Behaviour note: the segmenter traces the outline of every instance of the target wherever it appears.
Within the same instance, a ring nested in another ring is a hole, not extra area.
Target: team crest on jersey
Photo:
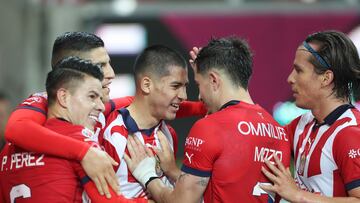
[[[360,157],[360,148],[356,150],[354,149],[349,150],[349,154],[348,152],[349,158],[350,158],[354,159],[358,157]]]
[[[90,130],[86,128],[84,128],[81,133],[83,133],[81,134],[88,138],[92,138],[94,135],[93,131]]]

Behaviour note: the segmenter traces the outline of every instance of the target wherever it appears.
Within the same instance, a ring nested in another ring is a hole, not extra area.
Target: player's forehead
[[[172,66],[168,68],[168,71],[166,75],[162,76],[162,78],[170,82],[184,83],[188,83],[188,73],[187,68],[182,67],[178,66]]]
[[[77,83],[75,88],[77,92],[84,94],[84,93],[86,94],[90,92],[92,92],[96,93],[100,95],[102,91],[102,88],[101,81],[93,77],[89,76],[85,76],[83,80]]]
[[[99,47],[95,48],[83,53],[82,56],[83,59],[89,60],[93,63],[108,63],[110,60],[110,58],[105,48],[103,47]]]

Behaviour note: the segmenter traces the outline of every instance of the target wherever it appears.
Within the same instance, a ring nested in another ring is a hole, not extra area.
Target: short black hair
[[[165,76],[169,74],[169,69],[173,66],[180,67],[186,69],[187,67],[187,63],[185,59],[176,51],[168,47],[161,45],[154,45],[145,49],[137,58],[134,67],[134,72],[136,80],[139,78],[140,74],[145,73],[150,73],[155,75],[159,77]]]
[[[94,34],[85,32],[65,32],[65,33],[57,37],[53,44],[52,57],[51,62],[53,69],[56,64],[57,63],[64,58],[70,56],[79,56],[82,52],[86,52],[99,47],[104,47],[104,43],[102,39]]]
[[[316,50],[317,52],[325,61],[330,67],[329,68],[323,65],[312,55],[308,61],[313,64],[315,68],[315,72],[318,74],[322,74],[329,69],[334,73],[334,85],[333,92],[337,98],[342,98],[350,100],[351,95],[351,91],[355,90],[356,91],[360,91],[360,62],[358,53],[356,48],[350,38],[343,33],[338,31],[331,30],[327,31],[318,32],[308,35],[304,42],[315,44],[319,46]]]
[[[103,80],[104,76],[100,66],[96,64],[91,63],[90,61],[81,59],[77,57],[67,57],[59,62],[53,70],[48,73],[46,81],[46,89],[48,97],[48,106],[52,105],[56,100],[56,93],[59,88],[63,87],[67,88],[71,88],[72,86],[78,84],[74,82],[84,81],[85,76],[89,76],[93,77],[97,79],[101,82]]]
[[[249,80],[252,74],[252,54],[247,42],[243,39],[233,36],[229,36],[231,37],[219,38],[220,39],[213,38],[209,41],[208,45],[202,48],[197,56],[195,61],[197,68],[197,72],[201,74],[205,73],[212,68],[222,70],[228,75],[234,85],[240,86],[244,88],[244,89],[248,89]]]

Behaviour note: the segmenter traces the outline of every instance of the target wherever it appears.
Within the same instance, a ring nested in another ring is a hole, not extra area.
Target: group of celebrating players
[[[7,203],[22,202],[232,202],[360,202],[360,112],[351,104],[353,91],[360,91],[360,65],[359,56],[353,42],[344,34],[337,31],[323,31],[309,35],[296,51],[292,70],[287,80],[291,86],[296,106],[311,110],[292,121],[288,126],[281,126],[259,105],[253,101],[248,90],[249,81],[252,74],[252,53],[246,42],[238,37],[228,37],[210,40],[203,48],[194,47],[190,52],[190,66],[199,89],[199,101],[187,101],[188,67],[186,60],[178,52],[162,45],[149,46],[138,55],[134,67],[134,75],[136,86],[135,96],[109,99],[109,86],[115,75],[110,63],[110,58],[101,39],[94,34],[83,32],[66,32],[54,41],[52,56],[52,70],[48,73],[46,81],[46,93],[35,93],[21,103],[10,116],[5,133],[7,142],[0,155],[0,200]],[[183,165],[179,170],[174,158],[178,147],[176,131],[164,121],[189,116],[203,116],[192,127],[185,141]],[[289,171],[290,161],[294,161],[294,175]]]

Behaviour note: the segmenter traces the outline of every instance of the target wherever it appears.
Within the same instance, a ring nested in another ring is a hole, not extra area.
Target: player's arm
[[[5,134],[6,139],[16,145],[27,150],[42,153],[48,154],[68,159],[76,160],[80,161],[87,174],[94,180],[97,180],[96,185],[100,193],[105,194],[109,196],[108,186],[107,183],[116,191],[120,189],[116,183],[116,176],[112,166],[117,164],[114,160],[108,157],[106,153],[87,144],[83,142],[60,134],[50,130],[42,126],[46,120],[46,116],[47,102],[42,102],[42,98],[34,100],[39,102],[28,105],[29,101],[34,101],[28,99],[23,102],[10,116],[6,127]]]
[[[82,160],[90,146],[80,141],[75,140],[54,132],[42,126],[46,120],[46,114],[45,110],[47,105],[45,102],[45,107],[42,109],[38,107],[19,107],[10,115],[5,131],[5,138],[9,141],[18,146],[27,150],[42,153],[53,155],[69,159]]]
[[[187,202],[191,203],[200,202],[202,195],[205,190],[209,180],[209,177],[200,177],[189,174],[182,172],[176,183],[175,189],[171,189],[164,185],[162,181],[157,178],[155,170],[155,164],[156,162],[153,156],[151,151],[143,146],[140,141],[136,138],[129,136],[127,145],[131,158],[126,155],[124,157],[127,163],[129,168],[132,173],[143,186],[145,186],[152,196],[155,201],[159,203],[168,202],[174,203],[179,202]],[[158,137],[161,139],[166,139],[164,135],[163,138]]]
[[[197,116],[204,117],[207,113],[207,109],[203,102],[199,101],[184,101],[180,103],[180,106],[178,111],[176,114],[176,118],[182,118],[186,117]]]
[[[110,187],[110,190],[111,198],[107,198],[104,196],[100,195],[93,181],[92,181],[86,176],[84,176],[81,180],[81,184],[82,184],[87,194],[91,200],[92,203],[147,203],[148,201],[147,199],[143,198],[126,199],[125,197],[121,195],[117,195]]]
[[[195,116],[200,116],[202,117],[206,115],[207,111],[207,110],[203,102],[199,101],[184,101],[180,103],[180,107],[176,115],[176,118],[181,118]],[[133,96],[125,96],[127,97],[115,98],[117,99],[112,99],[108,102],[105,105],[105,110],[104,114],[106,118],[112,111],[113,111],[120,108],[123,108],[130,105],[133,102],[134,98]]]
[[[182,172],[178,180],[177,180],[175,188],[173,190],[167,187],[163,184],[161,180],[157,179],[150,181],[147,185],[147,189],[150,193],[155,201],[159,203],[175,203],[179,202],[180,203],[184,202],[191,203],[196,203],[200,202],[200,201],[209,181],[209,177],[202,177],[196,176]]]
[[[105,109],[104,114],[106,118],[112,111],[113,111],[120,108],[123,108],[130,105],[133,101],[134,100],[134,96],[127,96],[125,97],[117,98],[113,99],[109,99],[111,100],[105,104]]]

